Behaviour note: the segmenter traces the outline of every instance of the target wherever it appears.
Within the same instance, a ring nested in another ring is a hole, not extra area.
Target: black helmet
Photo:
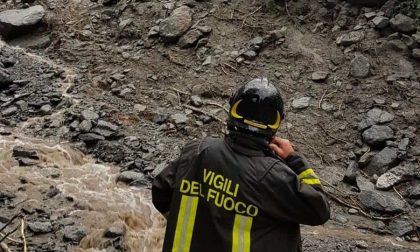
[[[280,126],[280,122],[284,119],[284,105],[280,93],[277,88],[264,77],[252,80],[243,86],[233,94],[230,100],[230,109],[228,123],[228,130],[240,131],[251,135],[270,138],[274,135]]]

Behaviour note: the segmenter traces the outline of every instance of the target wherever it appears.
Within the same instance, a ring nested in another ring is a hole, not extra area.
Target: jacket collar
[[[268,147],[269,143],[266,139],[258,137],[250,136],[243,133],[230,131],[225,137],[225,143],[229,146],[235,151],[248,156],[265,156],[270,155],[271,152]]]

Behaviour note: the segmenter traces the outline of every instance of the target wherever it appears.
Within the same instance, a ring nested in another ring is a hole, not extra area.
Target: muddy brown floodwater
[[[103,232],[109,226],[117,225],[125,228],[124,244],[128,247],[128,251],[139,251],[147,252],[160,251],[164,232],[164,220],[151,205],[151,195],[150,190],[129,187],[115,183],[116,177],[119,172],[119,168],[110,165],[96,164],[94,160],[78,151],[63,145],[53,145],[38,140],[21,137],[0,137],[0,184],[17,185],[22,177],[31,178],[25,192],[17,192],[18,202],[26,202],[31,201],[42,202],[41,190],[53,186],[57,188],[66,196],[71,197],[87,204],[86,210],[63,209],[59,206],[52,210],[53,214],[62,211],[70,211],[68,215],[79,219],[88,230],[88,234],[81,242],[79,251],[101,251],[93,248],[99,248],[104,241]],[[35,149],[39,152],[40,161],[36,166],[26,167],[21,167],[12,156],[14,146],[21,146]],[[60,178],[53,179],[46,176],[52,169],[59,169]]]

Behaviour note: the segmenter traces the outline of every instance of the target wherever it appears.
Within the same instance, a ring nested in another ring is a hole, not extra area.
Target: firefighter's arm
[[[172,162],[159,174],[155,177],[153,182],[152,189],[152,201],[156,209],[165,216],[169,213],[171,202],[173,192],[176,178],[177,167],[179,162],[179,158],[178,160]]]
[[[263,186],[268,196],[267,198],[268,204],[272,206],[271,209],[267,209],[268,213],[280,221],[285,221],[308,225],[320,225],[325,223],[330,217],[330,210],[328,202],[323,192],[320,181],[305,159],[296,153],[285,159],[289,166],[289,168],[279,162],[272,167],[263,181]]]

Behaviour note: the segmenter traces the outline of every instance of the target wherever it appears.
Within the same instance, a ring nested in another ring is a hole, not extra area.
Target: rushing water
[[[23,176],[29,178],[29,186],[22,196],[17,194],[25,200],[43,201],[39,188],[47,188],[52,185],[57,187],[64,195],[69,196],[87,204],[86,210],[73,210],[69,215],[78,217],[88,231],[88,235],[81,241],[79,251],[99,251],[104,241],[102,237],[104,231],[107,227],[119,225],[124,226],[125,230],[124,243],[130,251],[149,252],[161,250],[165,221],[152,206],[150,190],[130,187],[115,182],[120,169],[110,165],[98,164],[90,157],[84,155],[80,152],[64,145],[52,145],[35,139],[7,137],[0,137],[0,184],[7,185],[14,185],[19,184],[19,178]],[[15,146],[22,146],[36,149],[40,157],[40,163],[32,167],[20,167],[17,162],[12,156],[12,151]],[[45,176],[49,169],[57,169],[61,175],[55,179]],[[56,206],[49,206],[53,212],[63,209],[52,209]]]

